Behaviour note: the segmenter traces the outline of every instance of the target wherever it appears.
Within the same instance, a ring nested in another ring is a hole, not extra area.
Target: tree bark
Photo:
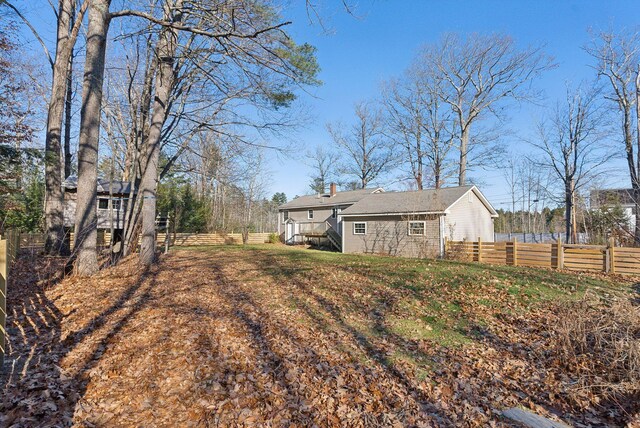
[[[566,182],[565,185],[565,242],[568,243],[576,243],[572,241],[572,228],[573,198],[573,188],[571,182]]]
[[[97,252],[97,214],[96,210],[97,194],[97,171],[102,95],[107,37],[110,19],[109,10],[110,0],[92,0],[89,10],[88,19],[86,55],[84,74],[78,158],[78,186],[75,231],[75,250],[77,254],[76,273],[81,276],[89,276],[98,271]]]
[[[151,101],[154,79],[158,65],[156,57],[151,44],[147,45],[149,53],[146,63],[144,85],[138,108],[134,137],[129,143],[128,152],[131,157],[129,164],[130,175],[126,178],[130,183],[129,199],[125,216],[124,239],[122,249],[122,256],[126,256],[135,251],[137,244],[141,227],[140,220],[140,215],[142,207],[141,192],[139,192],[143,172],[142,168],[141,149],[146,148],[149,134],[149,125],[148,120],[151,107]]]
[[[71,124],[72,116],[73,74],[73,60],[74,62],[73,46],[72,45],[69,57],[69,62],[67,74],[65,104],[64,129],[64,179],[68,178],[72,172],[71,165],[72,161],[71,146]],[[72,0],[73,6],[69,20],[69,32],[70,34],[75,23],[75,0]]]
[[[140,263],[144,266],[149,266],[155,261],[156,240],[155,231],[156,209],[156,197],[158,181],[158,171],[161,143],[162,129],[167,116],[169,100],[175,77],[173,67],[177,44],[177,30],[169,27],[164,27],[161,32],[160,38],[158,42],[157,56],[159,62],[153,104],[153,108],[147,146],[149,150],[145,150],[146,165],[141,182],[142,198],[142,237],[140,255]],[[173,6],[165,5],[165,19],[174,23],[179,23],[182,17],[181,8],[182,0],[177,0]]]
[[[640,65],[636,73],[635,85],[636,93],[636,101],[635,105],[636,113],[636,159],[635,170],[631,170],[632,185],[635,210],[635,221],[634,240],[636,246],[640,246],[640,165],[640,105],[638,104],[640,101]],[[633,160],[633,154],[632,156],[632,162]]]
[[[63,169],[61,153],[61,132],[65,100],[65,93],[69,70],[69,62],[77,34],[69,31],[75,0],[60,0],[58,18],[56,54],[53,69],[52,91],[48,109],[47,125],[45,145],[45,226],[46,232],[45,253],[51,255],[68,255],[69,249],[64,238],[64,192],[62,186],[62,177]]]
[[[465,126],[461,133],[460,146],[459,169],[459,173],[458,182],[459,186],[463,186],[466,184],[467,162],[467,155],[469,139],[469,127]]]

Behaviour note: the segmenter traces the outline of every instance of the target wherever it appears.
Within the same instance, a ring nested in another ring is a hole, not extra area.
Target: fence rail
[[[177,233],[175,234],[169,234],[171,246],[222,245],[227,244],[243,244],[242,233]],[[21,247],[27,249],[39,249],[44,247],[44,234],[22,233],[19,238]],[[248,244],[268,243],[270,233],[248,233]],[[110,239],[110,232],[98,233],[98,240],[97,245],[100,247],[105,247],[109,245]],[[157,241],[158,245],[164,245],[166,237],[166,233],[162,232],[157,234]],[[70,241],[72,248],[74,241],[74,234],[70,233]]]
[[[0,236],[0,371],[2,371],[4,363],[4,358],[6,351],[6,311],[7,291],[9,280],[9,273],[11,264],[16,258],[20,249],[20,235],[18,231],[12,230],[7,230],[4,235]]]
[[[478,241],[447,241],[445,245],[446,258],[479,262],[491,264],[573,270],[578,271],[588,271],[612,273],[630,275],[640,275],[640,248],[616,247],[612,239],[606,246],[556,243],[548,244],[521,243],[516,240],[508,242],[484,242],[479,239]]]

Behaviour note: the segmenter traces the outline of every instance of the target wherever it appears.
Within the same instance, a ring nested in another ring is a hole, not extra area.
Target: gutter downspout
[[[341,253],[345,253],[345,237],[344,239],[345,231],[344,225],[341,214],[337,216],[338,224],[340,224],[339,230],[340,228],[341,242]]]

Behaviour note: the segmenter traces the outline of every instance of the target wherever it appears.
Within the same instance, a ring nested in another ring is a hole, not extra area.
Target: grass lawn
[[[10,297],[9,318],[10,354],[2,380],[4,393],[0,408],[0,426],[42,421],[54,412],[59,423],[92,426],[509,426],[499,413],[502,409],[520,406],[566,422],[618,424],[635,417],[603,402],[601,408],[581,406],[567,397],[565,385],[572,379],[549,352],[549,326],[563,302],[581,298],[587,290],[606,296],[629,297],[633,281],[524,268],[441,261],[339,254],[274,245],[181,248],[173,250],[148,272],[139,272],[131,259],[88,280],[70,277],[51,287],[40,287],[32,277]]]

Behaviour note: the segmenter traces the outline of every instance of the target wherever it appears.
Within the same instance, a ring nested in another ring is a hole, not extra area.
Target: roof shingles
[[[337,192],[333,197],[328,194],[310,195],[300,196],[280,206],[280,209],[286,209],[307,208],[325,206],[332,206],[355,203],[376,192],[385,192],[380,188],[370,188],[366,189],[360,189],[352,191]]]
[[[428,213],[442,213],[460,198],[474,186],[465,186],[446,188],[422,190],[418,191],[390,192],[373,194],[362,199],[350,207],[342,211],[341,215],[362,215],[385,214]]]

